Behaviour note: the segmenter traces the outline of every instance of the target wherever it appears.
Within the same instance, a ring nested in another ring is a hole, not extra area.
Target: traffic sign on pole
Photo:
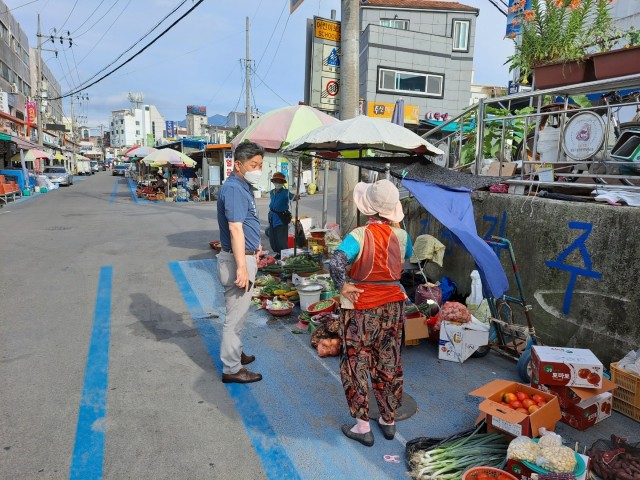
[[[290,0],[290,14],[294,12],[296,8],[298,8],[300,5],[304,0]]]

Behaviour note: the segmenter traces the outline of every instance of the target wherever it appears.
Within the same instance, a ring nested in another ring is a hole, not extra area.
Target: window
[[[136,135],[140,135],[140,130],[136,130]]]
[[[140,125],[140,121],[136,121],[135,123],[136,125]]]
[[[470,20],[454,20],[453,23],[452,35],[453,39],[453,51],[460,51],[469,52],[469,40]]]
[[[399,19],[396,18],[392,19],[384,19],[384,18],[379,21],[380,26],[385,27],[399,29],[404,30],[408,30],[409,26],[409,20]]]
[[[400,93],[405,93],[415,95],[441,97],[443,93],[444,76],[440,75],[417,72],[405,71],[380,68],[378,80],[378,90],[383,92]]]

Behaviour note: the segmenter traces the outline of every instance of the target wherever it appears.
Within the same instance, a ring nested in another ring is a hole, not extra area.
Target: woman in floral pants
[[[344,435],[367,446],[374,445],[374,436],[370,429],[368,406],[369,390],[368,381],[370,377],[377,404],[381,414],[378,423],[386,439],[392,440],[395,435],[395,413],[401,402],[403,382],[401,357],[402,331],[404,320],[404,303],[407,297],[399,281],[404,260],[412,256],[412,244],[407,232],[395,225],[404,218],[397,188],[387,180],[381,180],[373,184],[359,183],[354,190],[354,200],[359,210],[370,217],[367,224],[350,232],[335,252],[330,264],[330,272],[335,285],[341,292],[341,323],[342,353],[340,365],[340,373],[351,416],[357,419],[356,425],[342,425]],[[346,281],[346,270],[351,281]]]

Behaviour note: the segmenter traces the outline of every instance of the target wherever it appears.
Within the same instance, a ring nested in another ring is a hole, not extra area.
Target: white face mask
[[[256,185],[259,181],[262,175],[262,170],[256,170],[252,171],[248,171],[244,173],[244,178],[248,183],[252,185]]]
[[[274,183],[274,186],[275,190],[280,190],[283,186],[283,185],[278,183]]]

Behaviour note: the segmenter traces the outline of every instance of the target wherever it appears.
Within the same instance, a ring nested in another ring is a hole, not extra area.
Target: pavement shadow
[[[205,346],[202,341],[197,328],[191,324],[191,317],[189,313],[180,314],[158,303],[143,293],[132,293],[129,311],[138,321],[130,326],[132,333],[159,342],[169,342],[179,347],[189,359],[201,368],[202,373],[199,379],[195,381],[193,387],[203,400],[212,405],[219,404],[219,390],[223,386],[218,379],[219,374]]]
[[[212,230],[200,230],[198,231],[188,231],[167,235],[167,238],[169,246],[174,247],[185,248],[199,250],[206,250],[209,254],[212,250],[209,245],[209,242],[214,240],[212,237]],[[210,255],[204,258],[211,258],[211,255]]]

